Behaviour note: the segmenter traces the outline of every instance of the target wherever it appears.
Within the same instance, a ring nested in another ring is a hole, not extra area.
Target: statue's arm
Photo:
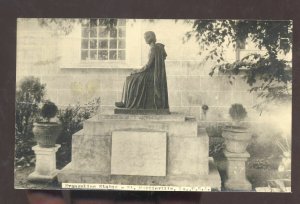
[[[135,73],[140,73],[145,71],[150,68],[153,63],[154,63],[155,57],[155,49],[153,46],[150,51],[148,62],[140,69],[134,72]]]
[[[152,67],[150,66],[154,63],[155,55],[155,49],[156,48],[152,47],[150,53],[148,61],[146,64],[146,65],[143,66],[141,70],[144,71],[148,69],[150,68],[148,67]]]

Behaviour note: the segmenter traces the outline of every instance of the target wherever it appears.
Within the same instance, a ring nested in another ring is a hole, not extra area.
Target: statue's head
[[[154,32],[152,31],[147,31],[146,33],[145,31],[144,38],[147,44],[155,43],[156,41],[156,36]]]

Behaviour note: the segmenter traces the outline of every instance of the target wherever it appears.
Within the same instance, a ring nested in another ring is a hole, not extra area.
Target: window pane
[[[90,26],[93,27],[97,26],[97,19],[91,19],[90,22]]]
[[[104,38],[108,36],[108,29],[107,31],[106,27],[99,27],[99,37],[100,37]]]
[[[104,50],[99,50],[98,53],[98,59],[101,60],[107,60],[108,58],[108,51]]]
[[[92,39],[91,41],[90,39],[90,49],[96,49],[97,47],[97,40],[96,39]]]
[[[96,27],[92,27],[91,29],[90,27],[90,37],[97,37],[97,28]]]
[[[118,19],[118,25],[123,26],[126,24],[126,19]]]
[[[82,22],[81,22],[83,27],[89,27],[90,19],[83,19]]]
[[[99,19],[99,25],[102,26],[106,26],[106,19]]]
[[[91,50],[90,53],[90,59],[92,60],[96,60],[97,58],[97,51],[95,50]]]
[[[88,57],[88,51],[86,50],[82,50],[81,53],[81,58],[82,60],[86,60]]]
[[[125,50],[119,50],[118,53],[118,60],[125,60],[125,54],[126,56]]]
[[[100,49],[107,49],[108,47],[108,40],[99,40],[98,47]]]
[[[109,59],[112,60],[116,60],[117,58],[117,51],[115,50],[110,50],[109,53]]]
[[[113,39],[114,40],[110,40],[110,49],[116,49],[117,47],[117,40]]]
[[[81,48],[84,49],[88,49],[88,40],[87,39],[83,39],[81,42]]]
[[[117,29],[115,28],[111,28],[110,31],[110,37],[112,38],[116,38],[117,36]]]
[[[82,30],[82,37],[84,38],[88,38],[89,36],[89,27],[83,27]]]
[[[119,37],[125,37],[126,36],[126,32],[125,27],[120,27],[119,30]]]
[[[118,40],[118,48],[121,49],[125,49],[126,41],[124,40]]]

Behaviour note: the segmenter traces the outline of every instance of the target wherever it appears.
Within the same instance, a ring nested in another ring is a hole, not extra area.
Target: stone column
[[[224,153],[227,159],[227,176],[228,176],[227,180],[224,185],[225,185],[226,190],[243,191],[251,191],[252,187],[251,183],[247,180],[246,175],[246,171],[245,163],[250,156],[248,152],[240,153],[232,153],[225,150]]]
[[[30,180],[52,180],[56,177],[57,173],[56,164],[56,153],[60,147],[60,145],[56,144],[55,147],[45,148],[41,147],[37,145],[32,148],[35,153],[36,157],[36,160],[35,171],[28,176],[29,181]]]

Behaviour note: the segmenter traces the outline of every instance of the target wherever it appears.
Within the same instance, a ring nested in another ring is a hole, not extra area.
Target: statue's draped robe
[[[141,72],[133,74],[127,77],[124,86],[123,90],[122,101],[125,105],[125,108],[134,109],[169,109],[168,98],[167,83],[165,67],[165,59],[167,55],[164,48],[164,44],[156,43],[151,48],[149,55],[149,59],[147,63],[141,70]]]

